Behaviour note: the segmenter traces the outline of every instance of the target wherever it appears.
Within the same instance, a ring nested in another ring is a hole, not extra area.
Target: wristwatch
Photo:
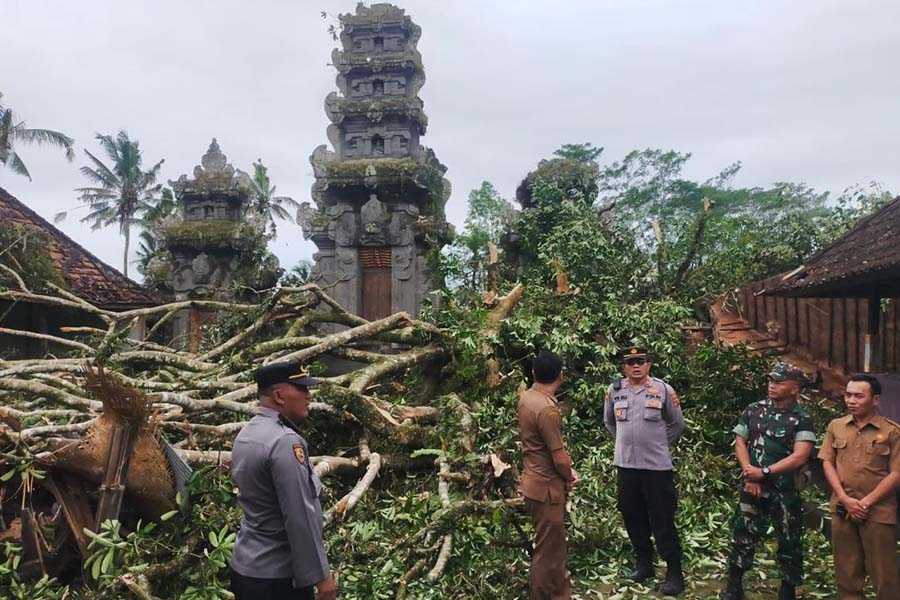
[[[762,468],[763,479],[764,478],[765,479],[769,477],[771,472],[770,467],[766,466]]]

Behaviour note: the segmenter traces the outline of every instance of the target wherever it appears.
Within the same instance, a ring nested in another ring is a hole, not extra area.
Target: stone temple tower
[[[444,218],[444,206],[450,194],[450,184],[443,176],[446,169],[420,141],[428,123],[418,93],[425,80],[421,57],[416,47],[422,31],[401,8],[388,4],[375,4],[368,8],[359,4],[354,14],[341,14],[341,48],[334,49],[331,60],[338,73],[336,80],[339,93],[332,92],[325,100],[325,109],[331,124],[326,131],[334,151],[321,144],[310,157],[316,180],[311,191],[315,207],[305,202],[297,214],[306,236],[318,246],[312,277],[348,310],[370,320],[403,310],[416,315],[431,287],[428,254],[445,243],[452,233]]]

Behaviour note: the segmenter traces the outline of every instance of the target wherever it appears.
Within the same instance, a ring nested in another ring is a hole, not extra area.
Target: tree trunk
[[[123,273],[126,278],[128,277],[128,261],[130,241],[130,225],[126,224],[124,228],[125,245],[123,261]]]

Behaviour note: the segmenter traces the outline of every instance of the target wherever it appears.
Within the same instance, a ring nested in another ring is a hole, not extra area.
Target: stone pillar
[[[420,137],[426,133],[427,121],[418,93],[425,80],[421,57],[416,46],[422,31],[403,10],[389,4],[377,4],[367,7],[359,4],[355,13],[341,15],[341,48],[334,51],[331,59],[338,72],[336,82],[340,92],[329,94],[324,104],[331,123],[327,132],[333,150],[322,144],[310,156],[316,180],[312,190],[313,205],[305,202],[297,214],[305,235],[318,246],[312,278],[351,312],[372,318],[403,310],[415,315],[421,309],[423,297],[432,287],[426,254],[447,242],[452,232],[444,217],[444,206],[450,194],[450,184],[443,176],[446,170],[431,150],[420,145]]]

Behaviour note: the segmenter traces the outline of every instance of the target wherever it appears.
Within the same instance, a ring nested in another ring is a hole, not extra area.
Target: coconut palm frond
[[[0,163],[5,165],[18,174],[26,176],[31,181],[31,176],[19,155],[15,152],[15,143],[20,142],[41,145],[51,145],[63,148],[67,159],[71,161],[74,157],[73,139],[58,131],[26,127],[24,121],[18,121],[13,110],[0,104]]]
[[[85,148],[84,152],[94,164],[95,168],[84,166],[79,170],[88,178],[107,187],[117,187],[121,185],[119,177],[102,161]]]
[[[30,180],[32,180],[32,178],[24,163],[15,151],[10,151],[10,152],[5,163],[15,172],[26,177]]]
[[[299,209],[301,204],[293,198],[286,196],[276,196],[272,198],[273,203],[277,205],[287,204],[290,208]]]
[[[16,126],[13,130],[12,135],[16,140],[39,145],[50,145],[64,148],[67,159],[71,161],[75,158],[73,149],[74,139],[60,132],[46,129],[33,129]]]

